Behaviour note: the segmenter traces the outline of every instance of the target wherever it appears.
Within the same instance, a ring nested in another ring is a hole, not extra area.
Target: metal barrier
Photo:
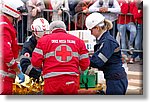
[[[87,15],[91,13],[77,12],[79,13],[76,13],[74,17],[75,17],[75,30],[77,30],[78,29],[77,24],[78,26],[78,22],[79,18],[78,20],[79,15],[82,15],[82,20],[81,25],[82,25],[81,29],[84,30],[84,25],[85,21],[84,23],[85,19],[83,16],[83,15]],[[114,27],[113,27],[112,31],[113,33],[113,37],[116,38],[115,35],[116,37],[117,31],[116,33],[117,29],[117,26],[116,28],[117,24],[117,20],[119,19],[117,19],[113,22],[112,22]],[[134,15],[130,13],[125,14],[121,13],[114,13],[108,12],[112,14],[114,14],[118,15],[116,14],[121,15],[125,15],[125,19],[124,19],[126,23],[126,19],[127,15]],[[133,52],[143,52],[143,50],[133,50]],[[121,51],[131,51],[128,49],[121,49]],[[101,13],[100,11],[99,13]],[[102,14],[103,14],[103,13],[102,12]],[[130,17],[130,19],[131,19],[131,18]]]
[[[27,21],[26,23],[27,19],[27,14],[25,13],[21,15],[22,20],[20,20],[17,24],[16,22],[17,35],[18,45],[23,45],[23,44],[25,41],[27,37]]]
[[[80,30],[81,29],[82,30],[86,29],[85,26],[85,20],[84,16],[86,16],[90,14],[90,13],[79,12],[77,13],[76,13],[74,17],[75,17],[75,30],[79,29],[78,28],[77,25],[78,27],[78,22],[79,18],[78,20],[80,14],[82,19]],[[112,30],[113,32],[112,31],[114,38],[115,36],[116,29],[115,25],[116,27],[116,22],[114,21],[118,20],[116,19],[113,21],[115,22],[112,22],[114,26]],[[119,14],[117,13],[113,13],[109,12],[109,14]],[[99,13],[103,14],[107,14],[105,13],[103,13],[99,12]],[[110,16],[111,18],[111,15]]]
[[[133,50],[133,52],[143,52],[143,50]],[[127,52],[131,50],[127,49],[121,49],[121,51],[126,51]]]
[[[83,15],[87,15],[91,13],[77,12],[79,13],[76,13],[74,17],[75,17],[75,30],[77,30],[77,21],[79,20],[78,17],[81,13],[82,15],[82,27],[81,27],[83,31],[84,29],[83,30],[84,26],[83,28],[85,21],[84,23],[85,18],[84,20]],[[118,14],[123,15],[133,15],[130,13],[125,14],[121,13],[114,13],[110,12],[109,11],[110,17],[112,13],[113,14],[120,15]],[[113,22],[113,26],[116,26],[116,22]],[[113,29],[113,33],[115,33],[114,27]],[[99,12],[99,13],[103,14],[107,14],[105,13],[103,13]],[[118,20],[119,19],[115,19],[114,21]],[[126,20],[126,19],[125,18],[125,20]]]
[[[67,13],[68,21],[68,31],[70,31],[71,27],[70,23],[71,25],[71,17],[69,12],[65,10],[63,11],[66,15]],[[63,15],[63,19],[65,20],[65,15]]]
[[[23,45],[23,44],[26,40],[26,39],[29,34],[28,33],[29,31],[27,29],[27,13],[23,13],[21,16],[22,20],[21,20],[17,23],[16,24],[16,28],[18,33],[17,34],[18,45]],[[66,14],[68,18],[67,21],[68,21],[67,24],[68,24],[67,27],[68,29],[66,30],[70,31],[70,16],[69,12],[64,10],[63,13],[63,14],[62,18],[64,22],[66,22],[65,19],[66,21],[64,13],[65,14]],[[56,12],[58,11],[46,9],[44,10],[43,11],[44,14],[46,11],[47,15],[45,18],[50,22],[51,22],[51,19],[48,17],[50,17],[50,13],[55,12]]]
[[[27,22],[25,22],[27,17],[27,14],[23,14],[22,17],[23,18],[21,22],[20,21],[21,26],[18,25],[20,24],[18,22],[17,24],[17,28],[18,36],[17,34],[18,41],[18,45],[23,45],[23,44],[25,41],[27,37],[27,31],[28,33],[27,29],[26,25],[27,27]],[[66,22],[66,19],[67,21],[67,25],[68,23],[67,27],[68,29],[66,30],[70,31],[71,24],[71,20],[69,12],[64,10],[62,16],[62,21]],[[82,15],[82,19],[81,26],[82,24],[81,30],[84,30],[84,23],[85,19],[83,19],[83,18],[83,14],[84,16],[88,14],[87,13],[81,12],[77,13],[76,13],[74,17],[75,19],[74,18],[75,26],[75,30],[79,30],[77,28],[77,24],[78,24],[77,22],[79,14],[80,14]],[[46,9],[42,11],[44,12],[42,13],[46,13],[47,14],[45,18],[50,22],[51,22],[51,17],[50,19],[51,14],[49,13],[57,12],[56,10],[52,10]],[[117,14],[124,15],[132,15],[131,13],[123,14],[124,13],[119,13]],[[141,50],[133,50],[133,52],[144,52]],[[113,35],[115,35],[115,30],[114,30],[115,28],[113,27]],[[122,49],[122,51],[129,51],[129,49]],[[113,22],[113,25],[116,25],[116,22]],[[22,28],[20,28],[18,27],[21,27]],[[66,18],[67,15],[67,19]]]
[[[83,12],[80,12],[76,13],[74,17],[75,19],[75,30],[77,30],[77,22],[79,19],[78,18],[81,13],[82,19],[81,25],[82,25],[81,29],[83,30],[84,29],[84,25],[85,21],[84,23],[85,18],[84,20],[83,15],[85,15],[87,14]]]
[[[67,24],[69,25],[66,25],[68,29],[66,30],[70,31],[70,21],[71,23],[70,19],[70,15],[68,11],[64,10],[63,9],[62,20],[62,21],[67,22],[65,21],[66,19],[66,14],[68,18],[67,21],[68,21]],[[50,23],[52,18],[49,16],[53,15],[49,13],[57,12],[57,10],[52,10],[47,9],[43,10],[44,14],[45,12],[46,14],[45,20],[46,18]]]

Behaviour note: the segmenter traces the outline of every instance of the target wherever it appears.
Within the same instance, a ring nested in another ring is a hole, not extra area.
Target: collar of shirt
[[[100,39],[102,36],[107,30],[106,30],[101,34],[100,35],[97,39],[97,40],[101,40]]]
[[[9,20],[4,14],[0,14],[0,22],[4,22],[8,23],[8,25],[12,28],[10,29],[14,32],[16,32],[16,30],[13,25]]]
[[[67,33],[64,29],[60,28],[55,28],[57,29],[54,29],[50,32],[53,33],[58,33],[62,32],[63,33]]]

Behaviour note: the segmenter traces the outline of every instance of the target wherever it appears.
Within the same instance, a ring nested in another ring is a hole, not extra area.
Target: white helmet
[[[22,6],[25,4],[20,0],[1,0],[0,7],[0,11],[9,15],[15,18],[18,18],[20,16],[20,12],[16,10],[18,9],[17,8]]]
[[[40,38],[45,34],[49,34],[49,22],[44,18],[38,18],[34,20],[31,26],[31,29],[35,35],[36,36]]]
[[[97,25],[102,26],[104,26],[104,22],[103,22],[105,18],[102,14],[96,12],[94,13],[93,13],[88,16],[87,17],[85,23],[86,27],[89,29],[91,29]]]

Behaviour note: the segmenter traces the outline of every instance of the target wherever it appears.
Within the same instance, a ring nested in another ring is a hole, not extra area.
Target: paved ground
[[[141,65],[142,62],[141,61],[137,61],[133,64],[128,64],[128,82],[129,82],[127,94],[142,95],[143,93],[143,65]]]

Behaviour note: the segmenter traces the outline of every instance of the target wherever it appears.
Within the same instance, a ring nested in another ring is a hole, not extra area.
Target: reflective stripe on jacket
[[[98,69],[103,71],[104,73],[104,77],[106,78],[110,78],[110,74],[112,77],[114,74],[123,72],[123,74],[120,75],[126,75],[124,73],[125,73],[124,68],[122,66],[122,62],[121,58],[122,58],[121,54],[121,50],[119,49],[119,45],[115,39],[110,35],[108,31],[106,32],[105,32],[97,43],[94,47],[95,52],[94,53],[92,57],[90,59],[90,63],[91,61],[90,65],[91,67],[98,68]],[[118,77],[122,78],[120,76]]]
[[[15,79],[16,77],[16,75],[11,73],[6,72],[2,70],[0,70],[0,75],[3,75],[1,76],[6,77],[7,75],[7,77]]]

